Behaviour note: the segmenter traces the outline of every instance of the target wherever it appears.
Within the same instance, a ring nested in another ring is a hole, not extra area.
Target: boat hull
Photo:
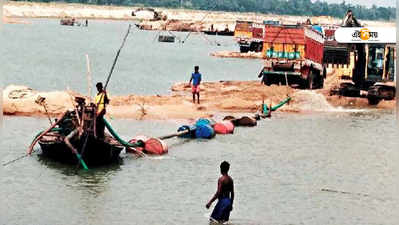
[[[211,35],[227,36],[234,36],[234,31],[204,31],[204,34]]]
[[[93,136],[89,136],[84,151],[82,151],[84,144],[85,139],[84,137],[79,140],[75,140],[71,142],[74,147],[78,150],[86,164],[89,166],[95,166],[104,165],[120,161],[119,153],[125,148],[117,143],[112,137],[107,137],[103,140],[97,139]],[[50,158],[60,162],[71,164],[78,164],[77,156],[73,153],[71,149],[65,144],[62,137],[50,136],[46,137],[46,136],[39,141],[42,151],[42,156]]]

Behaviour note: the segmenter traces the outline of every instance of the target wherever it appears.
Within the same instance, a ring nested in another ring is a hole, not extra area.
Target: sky
[[[346,3],[349,4],[355,5],[358,4],[363,5],[367,7],[371,7],[374,3],[378,8],[378,6],[387,7],[396,7],[396,1],[398,0],[345,0]],[[343,0],[322,0],[320,1],[325,1],[329,3],[339,3],[343,2]],[[315,2],[317,0],[312,0],[312,2]]]

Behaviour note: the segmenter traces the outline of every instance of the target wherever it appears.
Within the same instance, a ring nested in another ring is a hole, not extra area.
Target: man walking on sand
[[[217,191],[211,199],[206,205],[207,210],[211,206],[212,202],[218,199],[218,202],[215,207],[211,215],[210,220],[215,222],[222,223],[227,222],[229,219],[230,213],[233,209],[234,193],[234,188],[233,179],[228,175],[228,171],[230,166],[229,162],[223,161],[220,166],[220,171],[222,175],[218,180],[218,186]]]
[[[190,86],[192,81],[192,86],[193,102],[195,105],[195,97],[197,94],[197,103],[200,104],[200,96],[199,91],[200,93],[200,88],[199,86],[201,82],[202,78],[202,76],[199,72],[199,66],[195,66],[194,69],[194,73],[192,73],[189,83]]]

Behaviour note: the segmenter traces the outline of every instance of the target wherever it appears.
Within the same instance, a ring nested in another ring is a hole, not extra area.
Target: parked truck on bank
[[[240,48],[240,52],[243,53],[251,51],[252,52],[260,52],[262,51],[263,43],[263,39],[265,31],[265,27],[264,24],[257,23],[249,21],[236,21],[236,24],[234,33],[234,37]]]
[[[323,88],[324,80],[326,76],[326,69],[323,63],[324,41],[322,33],[308,25],[271,25],[265,25],[265,32],[263,44],[264,67],[258,77],[263,77],[262,82],[267,85],[276,84],[287,84],[291,86],[296,86],[305,89],[310,89]]]

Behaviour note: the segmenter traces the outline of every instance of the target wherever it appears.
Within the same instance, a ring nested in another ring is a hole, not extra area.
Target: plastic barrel
[[[203,139],[210,139],[214,137],[215,135],[214,129],[209,125],[207,124],[201,124],[197,126],[195,133],[196,138]]]
[[[223,122],[226,127],[228,132],[229,133],[233,133],[234,131],[235,126],[234,125],[231,121],[223,121],[222,124]]]
[[[234,132],[234,126],[232,122],[227,120],[215,124],[214,127],[215,133],[220,134],[229,134]]]
[[[184,135],[178,137],[187,138],[195,138],[195,134],[196,126],[192,125],[191,126],[187,125],[182,125],[184,126],[179,127],[177,131],[180,132],[184,131],[189,130],[190,132]]]
[[[164,154],[168,152],[168,148],[167,144],[163,141],[159,139],[155,138],[151,138],[147,140],[144,145],[144,149],[145,153],[150,154],[160,155]]]
[[[149,138],[149,137],[142,135],[140,135],[135,137],[129,141],[130,144],[134,144],[138,142],[139,140],[141,143],[145,143]],[[143,152],[144,148],[145,147],[135,147],[136,151],[129,147],[127,147],[126,150],[126,152],[131,153],[137,153],[137,151],[142,152]]]

